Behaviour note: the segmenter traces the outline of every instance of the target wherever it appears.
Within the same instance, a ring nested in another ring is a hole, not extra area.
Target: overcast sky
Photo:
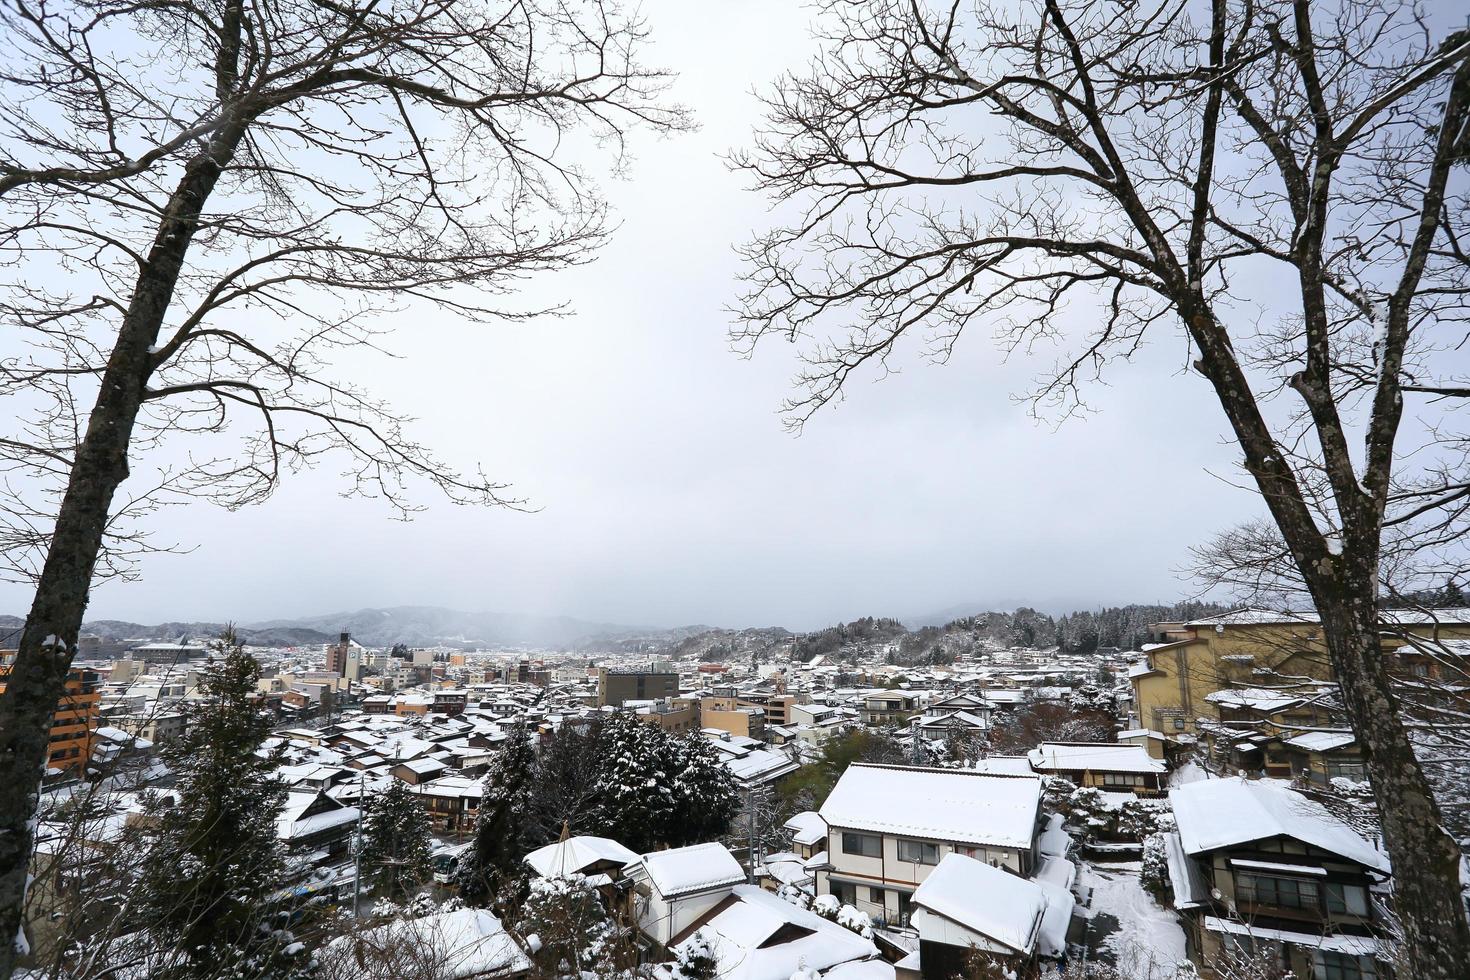
[[[107,585],[94,595],[88,618],[252,620],[401,604],[437,604],[463,609],[563,614],[623,623],[817,626],[862,615],[913,616],[959,604],[1063,606],[1178,599],[1191,590],[1177,575],[1190,545],[1254,512],[1254,500],[1220,480],[1236,457],[1207,384],[1180,371],[1184,350],[1178,334],[1160,333],[1136,363],[1110,374],[1111,387],[1095,393],[1096,416],[1057,428],[1034,421],[1013,399],[1057,354],[1006,363],[980,333],[944,368],[913,361],[880,384],[858,383],[845,403],[820,415],[799,438],[784,432],[777,411],[794,368],[790,348],[772,344],[747,362],[728,351],[726,333],[738,266],[731,245],[765,224],[765,205],[718,156],[747,140],[757,112],[751,92],[810,52],[806,12],[790,0],[651,0],[645,7],[656,38],[648,59],[680,73],[674,97],[696,109],[701,131],[665,141],[641,140],[629,180],[607,188],[623,226],[598,261],[546,284],[578,310],[574,318],[521,326],[470,326],[444,314],[406,319],[392,344],[404,360],[371,363],[356,377],[420,420],[413,432],[459,465],[478,461],[541,509],[530,514],[435,506],[411,523],[395,522],[379,503],[341,499],[332,469],[297,477],[266,504],[233,514],[205,505],[169,510],[159,536],[195,546],[189,555],[152,558],[140,583]],[[24,613],[29,590],[9,585],[0,590],[0,611]]]

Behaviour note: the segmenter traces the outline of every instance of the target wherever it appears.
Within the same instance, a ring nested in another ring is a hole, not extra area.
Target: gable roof
[[[1356,863],[1388,873],[1388,858],[1314,800],[1272,781],[1227,778],[1202,780],[1174,788],[1169,794],[1184,852],[1193,856],[1258,840],[1287,836]]]
[[[1038,777],[916,767],[885,766],[858,763],[848,767],[818,812],[830,827],[895,834],[946,841],[1029,849],[1034,836],[1040,803],[1041,781]]]
[[[638,861],[638,855],[615,840],[592,836],[575,836],[535,849],[524,858],[525,863],[542,876],[552,877],[578,873],[598,863],[609,862],[615,863],[621,867]]]
[[[1034,769],[1089,770],[1096,771],[1163,774],[1167,768],[1163,762],[1150,757],[1143,745],[1128,743],[1085,743],[1045,742],[1028,753],[1028,758]]]
[[[730,898],[716,906],[695,932],[678,945],[686,947],[706,941],[716,961],[716,976],[721,980],[786,980],[802,970],[821,972],[839,964],[876,957],[878,951],[872,942],[844,927],[791,904],[759,887],[741,884],[734,887]]]
[[[1029,953],[1034,949],[1047,907],[1047,898],[1041,886],[967,856],[950,852],[912,895],[912,903],[1021,953]]]
[[[651,881],[663,897],[667,898],[746,881],[746,873],[726,847],[718,842],[711,842],[644,854],[638,861]]]

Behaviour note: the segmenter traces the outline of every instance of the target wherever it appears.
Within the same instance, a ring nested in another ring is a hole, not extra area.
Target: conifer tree
[[[521,860],[534,844],[529,840],[532,784],[536,763],[535,751],[528,730],[518,725],[511,732],[507,743],[494,760],[484,779],[474,842],[462,862],[458,880],[460,896],[467,904],[481,906],[490,905],[503,888],[519,876]]]
[[[394,899],[407,895],[428,878],[432,842],[427,816],[422,802],[409,792],[407,785],[394,778],[386,790],[369,798],[364,804],[361,864],[365,873],[385,898]]]
[[[272,726],[255,701],[260,669],[258,662],[244,650],[230,630],[215,645],[222,657],[206,666],[189,728],[164,753],[177,778],[177,804],[163,814],[160,830],[145,860],[139,891],[139,905],[144,911],[144,929],[155,947],[149,976],[169,980],[198,980],[223,976],[287,977],[304,967],[290,935],[269,927],[273,897],[287,884],[287,874],[274,829],[287,790],[275,775],[280,759],[259,751]]]

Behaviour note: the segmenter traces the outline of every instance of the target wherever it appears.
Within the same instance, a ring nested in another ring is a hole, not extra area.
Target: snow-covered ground
[[[1185,935],[1176,913],[1159,905],[1139,882],[1140,862],[1119,862],[1100,865],[1084,864],[1080,870],[1079,885],[1092,890],[1091,905],[1086,914],[1094,920],[1092,942],[1103,957],[1113,959],[1121,974],[1133,980],[1167,980],[1175,975],[1177,964],[1186,959]],[[1111,929],[1098,941],[1097,934]]]
[[[1191,760],[1176,769],[1169,775],[1169,786],[1179,786],[1209,778],[1209,774],[1196,762]]]

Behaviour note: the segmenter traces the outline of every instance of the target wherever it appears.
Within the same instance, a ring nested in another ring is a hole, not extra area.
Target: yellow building
[[[92,752],[93,737],[98,724],[100,705],[100,676],[95,670],[73,669],[68,674],[64,693],[59,700],[50,728],[50,741],[47,763],[48,776],[65,774],[79,778],[85,777]],[[0,664],[0,693],[6,688],[4,678],[10,673],[10,664]],[[4,651],[12,656],[15,651]]]
[[[1311,691],[1313,683],[1336,680],[1315,615],[1293,615],[1246,609],[1186,623],[1157,624],[1153,629],[1162,642],[1146,649],[1146,661],[1129,671],[1137,726],[1171,736],[1197,733],[1199,718],[1212,722],[1229,721],[1230,706],[1210,697],[1222,691],[1261,689],[1275,696]],[[1400,612],[1385,614],[1394,620],[1392,628],[1447,640],[1470,638],[1470,610],[1435,610],[1432,617]],[[1399,640],[1386,640],[1385,648],[1398,648]]]

